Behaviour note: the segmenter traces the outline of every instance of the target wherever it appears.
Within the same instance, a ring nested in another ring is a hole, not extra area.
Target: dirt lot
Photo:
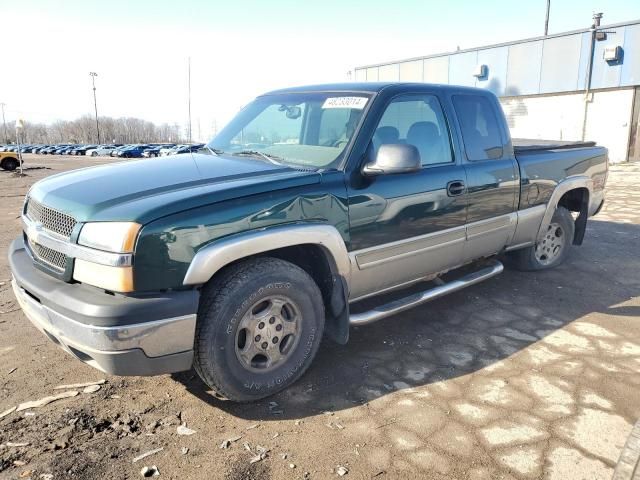
[[[194,372],[151,378],[112,378],[84,365],[57,348],[32,327],[15,304],[6,259],[7,246],[20,232],[19,214],[25,192],[36,180],[62,171],[110,161],[84,158],[29,156],[25,179],[0,171],[0,216],[4,219],[0,245],[0,413],[23,402],[61,393],[54,386],[107,379],[99,392],[84,393],[37,408],[10,413],[0,420],[0,478],[67,479],[141,478],[142,467],[156,465],[162,478],[197,479],[338,478],[338,466],[348,469],[345,479],[446,478],[467,479],[502,478],[609,479],[625,441],[640,412],[640,164],[611,168],[606,209],[590,224],[584,246],[575,250],[568,263],[552,272],[528,274],[508,270],[497,278],[396,317],[354,330],[348,347],[325,343],[309,372],[290,390],[255,405],[235,405],[214,400]],[[134,464],[134,457],[159,447],[164,449]],[[180,436],[176,428],[183,422],[196,433]]]

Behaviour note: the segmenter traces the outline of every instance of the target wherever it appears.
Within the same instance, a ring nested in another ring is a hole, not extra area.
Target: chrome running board
[[[407,297],[393,301],[365,312],[356,314],[351,314],[349,318],[349,323],[354,326],[365,325],[412,308],[435,299],[462,289],[480,282],[500,274],[504,268],[502,263],[496,260],[492,260],[489,265],[477,271],[446,283],[442,282],[437,286],[425,291],[410,295]]]

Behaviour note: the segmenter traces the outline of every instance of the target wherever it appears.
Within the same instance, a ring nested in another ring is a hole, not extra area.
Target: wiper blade
[[[274,164],[282,166],[283,164],[277,160],[283,160],[283,158],[275,155],[265,153],[260,151],[254,150],[243,150],[238,152],[234,152],[233,155],[240,156],[258,156]]]
[[[219,149],[212,148],[206,145],[203,147],[213,154],[217,156],[218,156],[225,153],[223,150]]]

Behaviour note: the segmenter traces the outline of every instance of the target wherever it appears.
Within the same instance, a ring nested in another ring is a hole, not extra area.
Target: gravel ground
[[[640,164],[611,168],[606,208],[590,223],[584,246],[574,249],[568,262],[552,272],[524,273],[508,270],[495,279],[370,326],[354,329],[348,346],[324,343],[310,370],[291,389],[257,404],[236,405],[215,400],[194,372],[150,378],[108,377],[70,357],[33,328],[18,308],[10,288],[6,251],[10,241],[20,233],[19,215],[24,194],[36,180],[58,172],[103,163],[111,159],[27,156],[26,178],[0,171],[0,213],[4,225],[0,238],[0,413],[23,402],[70,391],[79,393],[43,406],[10,413],[0,420],[0,478],[65,479],[141,478],[141,468],[156,466],[162,479],[199,479],[338,478],[370,479],[421,478],[491,479],[496,478],[609,479],[632,426],[640,415],[640,232]],[[83,394],[83,387],[54,390],[54,386],[103,380],[100,390]],[[133,458],[155,449],[163,449],[135,463]],[[177,429],[182,424],[196,433],[181,436]]]

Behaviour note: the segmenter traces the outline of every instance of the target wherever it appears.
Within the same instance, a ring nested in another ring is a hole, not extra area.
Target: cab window
[[[453,162],[453,158],[448,129],[442,109],[438,100],[435,96],[426,94],[410,94],[397,97],[387,107],[375,131],[372,142],[375,152],[384,144],[412,144],[418,149],[423,166],[449,163]]]
[[[476,95],[454,95],[452,99],[455,111],[459,121],[464,144],[468,159],[472,161],[479,160],[500,159],[503,155],[503,148],[498,121],[491,103],[487,97]]]

